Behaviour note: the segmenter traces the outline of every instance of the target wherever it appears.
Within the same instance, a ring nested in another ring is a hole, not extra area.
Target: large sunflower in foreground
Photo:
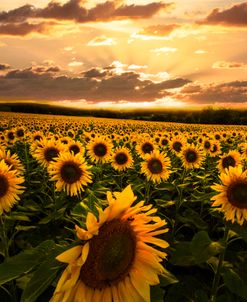
[[[230,166],[228,170],[226,169],[224,173],[221,173],[220,177],[222,184],[216,184],[212,186],[213,189],[220,193],[212,197],[213,202],[212,206],[220,206],[220,208],[216,208],[220,211],[224,213],[226,220],[232,221],[232,223],[236,222],[242,225],[247,218],[247,170],[243,171],[241,166],[234,167]]]
[[[92,182],[91,178],[91,174],[83,156],[79,153],[75,155],[68,152],[62,152],[56,160],[51,162],[48,168],[48,171],[51,176],[51,180],[56,182],[56,190],[58,191],[65,190],[67,194],[71,196],[76,195],[82,191],[84,191],[82,186],[87,186],[87,184]]]
[[[145,160],[141,165],[141,172],[145,174],[148,180],[150,180],[154,182],[159,183],[168,179],[171,173],[170,169],[171,165],[171,163],[170,158],[165,155],[164,153],[160,153],[159,151],[154,151],[150,154],[145,155]]]
[[[187,169],[199,168],[202,164],[204,159],[204,155],[202,150],[198,147],[193,144],[191,144],[191,145],[183,147],[179,155],[182,161],[183,166]]]
[[[155,246],[162,248],[167,248],[169,244],[165,241],[154,236],[167,232],[168,229],[164,228],[165,221],[156,216],[151,216],[157,211],[150,205],[144,206],[144,201],[139,202],[133,206],[132,205],[136,198],[133,193],[129,185],[121,192],[115,192],[114,196],[108,191],[107,196],[109,205],[104,211],[100,209],[98,220],[92,213],[88,213],[86,223],[87,231],[77,226],[76,227],[77,235],[84,243],[72,248],[59,255],[56,259],[60,261],[68,264],[59,281],[51,301],[54,302],[66,302],[70,301],[77,302],[112,302],[126,301],[150,302],[150,285],[155,285],[159,283],[158,275],[166,271],[160,262],[167,256],[165,252],[158,250]]]
[[[4,161],[5,160],[1,160],[0,163],[0,214],[4,211],[8,212],[15,203],[20,199],[19,194],[23,193],[23,189],[25,188],[20,185],[24,182],[24,178],[21,176],[17,175],[17,174],[16,170],[11,170],[11,167],[8,166]]]
[[[112,157],[112,162],[111,164],[115,170],[122,171],[128,168],[130,168],[133,162],[133,159],[131,154],[128,148],[124,147],[120,147],[116,149]]]

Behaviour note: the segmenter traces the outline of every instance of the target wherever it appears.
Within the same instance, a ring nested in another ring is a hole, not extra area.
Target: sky
[[[203,106],[232,107],[247,107],[247,1],[225,0],[174,0],[163,1],[141,0],[102,0],[98,1],[68,0],[51,1],[47,0],[0,0],[0,102],[26,102],[49,103],[63,106],[89,108],[151,108],[199,108]]]

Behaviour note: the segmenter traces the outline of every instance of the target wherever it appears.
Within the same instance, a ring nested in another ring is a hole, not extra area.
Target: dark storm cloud
[[[216,24],[230,26],[247,26],[247,2],[243,3],[237,4],[227,9],[221,11],[217,8],[212,11],[206,18],[206,19],[198,23],[205,24]]]
[[[54,100],[72,100],[85,99],[92,102],[103,101],[118,101],[122,100],[131,101],[152,101],[158,98],[161,98],[171,94],[167,89],[179,88],[191,81],[179,78],[171,80],[163,81],[158,83],[148,80],[144,81],[140,79],[140,74],[136,72],[124,72],[120,74],[116,74],[112,69],[100,69],[95,68],[84,72],[81,77],[55,76],[49,70],[35,65],[34,67],[21,70],[12,70],[0,77],[0,98],[5,100],[9,99]]]
[[[247,81],[236,81],[220,84],[200,85],[192,83],[185,85],[177,96],[179,98],[184,100],[189,101],[206,104],[219,103],[236,103],[247,102]]]
[[[0,34],[11,35],[26,35],[32,32],[45,33],[45,29],[56,24],[57,23],[47,23],[33,24],[30,20],[50,19],[57,20],[70,20],[79,23],[107,21],[129,19],[136,19],[149,18],[161,11],[170,8],[172,4],[170,3],[155,2],[142,5],[126,5],[121,1],[107,1],[103,3],[100,3],[89,9],[82,6],[83,1],[79,0],[71,0],[66,3],[62,4],[58,2],[52,1],[45,7],[41,9],[28,4],[18,8],[8,11],[4,11],[0,12]]]

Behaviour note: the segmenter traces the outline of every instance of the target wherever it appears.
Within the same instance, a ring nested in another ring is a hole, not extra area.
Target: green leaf
[[[151,289],[151,293],[150,291],[151,299],[149,299],[153,302],[163,302],[164,296],[164,290],[159,286],[152,286]]]
[[[21,298],[21,302],[33,302],[37,301],[37,299],[48,287],[53,282],[57,275],[61,267],[56,260],[55,257],[65,250],[64,249],[64,248],[60,246],[56,246],[48,256],[46,261],[43,262],[38,268],[33,275],[31,279],[24,290],[22,295]]]
[[[213,256],[219,254],[222,250],[224,248],[219,242],[213,241],[212,242],[208,235],[206,231],[201,231],[195,234],[191,242],[180,242],[176,245],[176,249],[172,256],[171,262],[176,265],[187,266],[200,264],[205,262]]]
[[[238,234],[241,238],[247,242],[247,226],[245,225],[242,226],[236,223],[235,224],[229,223],[228,225],[231,230]]]
[[[187,266],[194,265],[195,263],[195,261],[190,249],[190,242],[185,242],[187,241],[182,242],[182,241],[177,244],[176,245],[176,250],[174,251],[170,260],[173,264],[181,266]]]
[[[159,278],[160,280],[160,286],[164,286],[164,287],[168,285],[173,284],[178,282],[178,280],[172,273],[167,270],[166,269]]]
[[[11,215],[5,217],[10,220],[16,220],[29,222],[30,220],[30,219],[27,215],[20,213],[11,213]]]
[[[231,268],[227,267],[224,267],[222,271],[223,278],[226,285],[232,293],[233,293],[243,298],[243,299],[247,299],[247,285],[246,276],[241,276],[241,274],[235,270]]]
[[[43,242],[35,248],[29,249],[25,251],[20,253],[17,255],[10,258],[6,261],[0,265],[0,285],[17,278],[24,274],[29,273],[33,268],[41,263],[46,257],[49,252],[55,243],[51,239]]]
[[[207,223],[206,223],[202,220],[197,212],[191,209],[187,209],[183,212],[183,216],[179,215],[178,214],[178,219],[182,222],[190,225],[194,225],[197,228],[202,230],[206,230],[208,227]]]

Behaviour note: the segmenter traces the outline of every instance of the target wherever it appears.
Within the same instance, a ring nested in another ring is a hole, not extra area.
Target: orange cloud
[[[215,69],[247,69],[247,65],[246,63],[238,62],[219,61],[217,61],[213,63],[212,68]]]

